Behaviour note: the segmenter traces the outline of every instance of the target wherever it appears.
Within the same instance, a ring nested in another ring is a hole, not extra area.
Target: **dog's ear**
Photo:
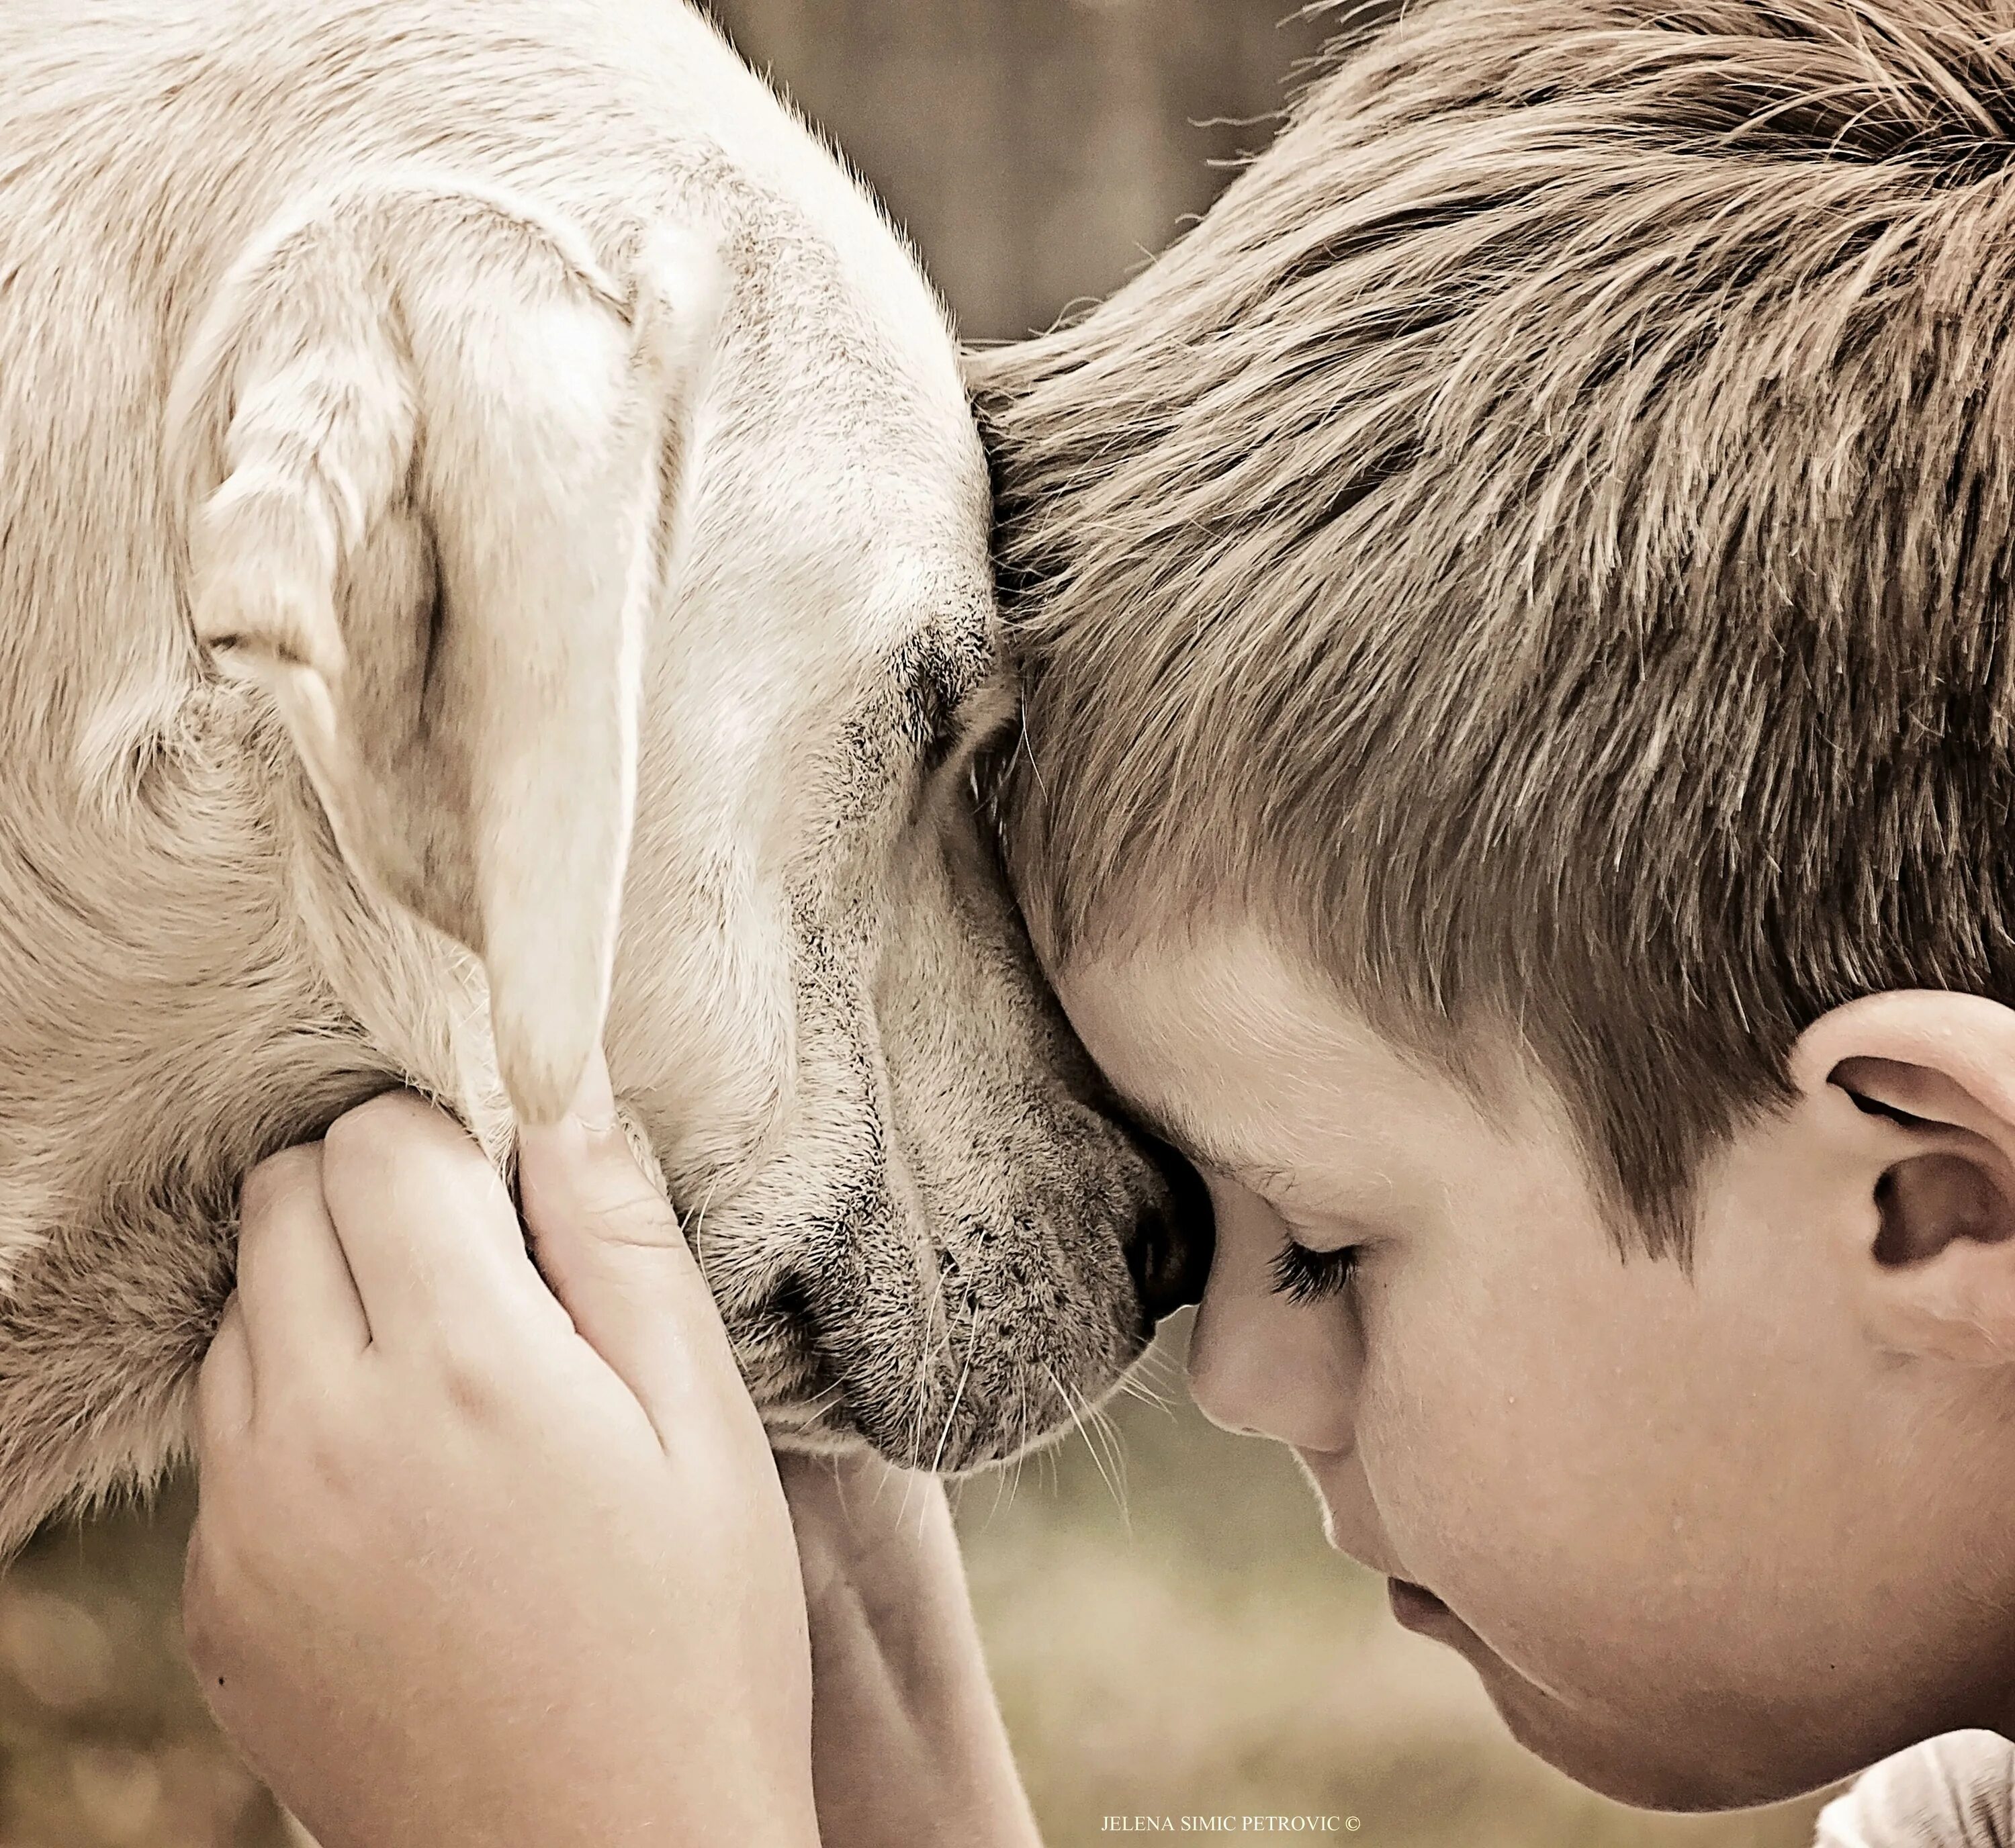
[[[274,229],[235,267],[205,317],[171,393],[167,456],[186,521],[188,606],[198,636],[226,670],[250,673],[269,688],[354,875],[468,946],[486,967],[500,1072],[521,1117],[548,1121],[564,1110],[603,1021],[633,811],[644,619],[663,573],[673,568],[683,457],[713,333],[720,264],[704,237],[663,233],[639,249],[623,283],[604,274],[578,235],[534,206],[500,196],[410,181],[353,190]]]

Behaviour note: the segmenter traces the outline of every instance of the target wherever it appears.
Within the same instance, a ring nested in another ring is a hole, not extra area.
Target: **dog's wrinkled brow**
[[[909,788],[918,801],[933,774],[969,739],[1006,720],[1012,708],[1004,676],[995,673],[998,653],[986,604],[978,601],[934,616],[888,654],[867,698],[843,723],[835,744],[839,783],[826,818],[828,827],[843,831],[860,816],[882,807],[895,787]],[[989,687],[1001,690],[998,701],[985,697]]]
[[[935,623],[911,638],[896,653],[891,664],[891,680],[905,705],[904,730],[921,773],[927,775],[940,766],[971,732],[975,696],[993,673],[998,654],[982,611],[965,612]]]

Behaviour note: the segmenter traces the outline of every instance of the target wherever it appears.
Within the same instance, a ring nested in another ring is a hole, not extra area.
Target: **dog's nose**
[[[1146,1314],[1156,1323],[1180,1308],[1201,1301],[1214,1251],[1214,1219],[1208,1193],[1191,1167],[1172,1150],[1149,1137],[1144,1139],[1168,1186],[1168,1203],[1147,1207],[1137,1222],[1126,1247],[1127,1260]]]

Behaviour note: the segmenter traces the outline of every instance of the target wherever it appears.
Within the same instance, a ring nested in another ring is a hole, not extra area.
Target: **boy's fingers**
[[[255,1374],[275,1380],[325,1359],[354,1357],[370,1344],[370,1326],[324,1197],[322,1145],[311,1143],[282,1150],[256,1166],[241,1187],[237,1290]]]
[[[200,1464],[216,1445],[242,1435],[251,1419],[254,1398],[253,1369],[240,1298],[235,1292],[228,1301],[217,1330],[197,1374],[196,1426]]]
[[[675,1215],[633,1157],[619,1127],[600,1050],[595,1052],[572,1114],[556,1124],[520,1129],[519,1190],[541,1269],[580,1333],[636,1395],[663,1440],[679,1428],[678,1408],[699,1390],[724,1387],[746,1405],[722,1323]]]
[[[445,1333],[466,1327],[483,1315],[550,1312],[524,1249],[518,1219],[503,1184],[473,1139],[447,1115],[409,1092],[390,1092],[351,1110],[331,1125],[324,1140],[321,1180],[328,1209],[375,1346],[436,1346]]]

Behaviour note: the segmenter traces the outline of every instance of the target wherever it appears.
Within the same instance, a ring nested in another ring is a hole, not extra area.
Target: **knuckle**
[[[320,1186],[321,1153],[318,1144],[309,1143],[292,1146],[265,1157],[247,1173],[240,1186],[240,1222],[262,1222],[292,1199]]]
[[[347,1499],[370,1473],[347,1437],[324,1427],[316,1428],[302,1441],[301,1462],[314,1492],[342,1501]]]
[[[325,1134],[325,1165],[332,1193],[349,1197],[354,1183],[395,1163],[408,1183],[440,1203],[486,1200],[499,1192],[494,1171],[475,1139],[448,1113],[411,1092],[397,1090],[382,1093],[338,1117]]]
[[[610,1243],[674,1249],[684,1244],[684,1233],[673,1210],[656,1194],[640,1187],[609,1187],[601,1199],[591,1204],[590,1212],[597,1230]]]
[[[393,1407],[377,1400],[333,1390],[325,1381],[311,1376],[300,1376],[278,1384],[271,1396],[270,1427],[275,1440],[262,1474],[262,1500],[300,1509],[338,1508],[375,1479],[388,1444],[394,1441]]]
[[[325,1132],[325,1159],[347,1165],[354,1161],[380,1158],[386,1146],[410,1129],[417,1100],[400,1089],[383,1092],[337,1117]]]

